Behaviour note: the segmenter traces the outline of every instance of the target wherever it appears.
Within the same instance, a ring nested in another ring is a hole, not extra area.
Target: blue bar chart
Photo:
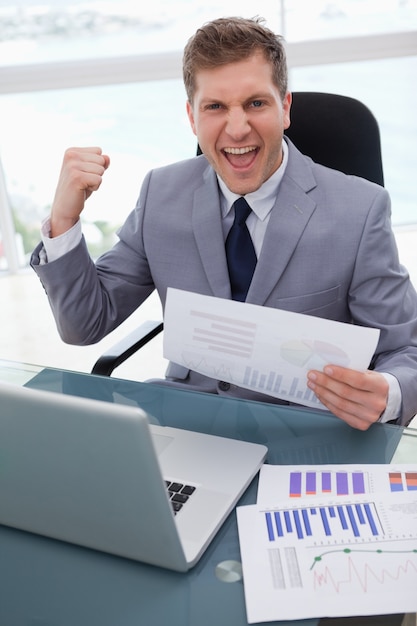
[[[306,387],[304,378],[301,382],[300,377],[285,377],[280,373],[273,371],[262,372],[257,369],[246,365],[244,372],[242,384],[256,390],[280,397],[285,397],[297,403],[310,402],[320,405],[319,401],[311,390]]]
[[[265,527],[269,542],[274,542],[284,537],[289,537],[300,540],[307,538],[318,540],[329,539],[333,537],[342,538],[348,540],[371,537],[375,538],[383,534],[383,530],[373,502],[357,503],[326,506],[317,506],[275,510],[262,512],[265,518]]]

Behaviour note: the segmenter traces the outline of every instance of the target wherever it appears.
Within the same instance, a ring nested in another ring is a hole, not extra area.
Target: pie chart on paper
[[[325,365],[332,364],[339,365],[345,367],[349,367],[349,357],[343,350],[333,344],[317,340],[304,340],[294,339],[282,343],[280,351],[281,357],[286,361],[294,366],[312,369],[322,369]]]

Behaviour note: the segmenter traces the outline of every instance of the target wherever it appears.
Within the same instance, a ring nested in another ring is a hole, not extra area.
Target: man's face
[[[196,76],[196,87],[193,104],[187,103],[187,111],[193,131],[203,152],[214,169],[226,184],[229,189],[235,193],[242,195],[255,191],[278,169],[282,160],[282,137],[284,129],[288,128],[290,123],[289,113],[291,104],[291,95],[287,93],[283,103],[279,91],[273,82],[271,65],[259,51],[247,59],[212,69],[200,70]]]

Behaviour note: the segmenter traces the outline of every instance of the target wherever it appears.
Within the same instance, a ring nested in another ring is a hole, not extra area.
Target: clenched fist
[[[79,148],[68,148],[65,153],[51,212],[51,237],[56,237],[71,228],[78,220],[87,198],[100,187],[103,175],[110,163],[109,157],[103,154],[100,147],[91,147]]]

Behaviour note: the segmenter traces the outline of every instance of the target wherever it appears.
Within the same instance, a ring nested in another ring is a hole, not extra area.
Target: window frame
[[[163,53],[31,64],[4,66],[0,66],[0,94],[6,94],[96,86],[170,79],[180,79],[182,75],[182,50]],[[417,55],[417,30],[410,31],[294,42],[288,42],[286,46],[289,71],[293,68],[403,57]],[[9,273],[15,273],[19,270],[18,255],[12,215],[0,161],[0,229]]]

